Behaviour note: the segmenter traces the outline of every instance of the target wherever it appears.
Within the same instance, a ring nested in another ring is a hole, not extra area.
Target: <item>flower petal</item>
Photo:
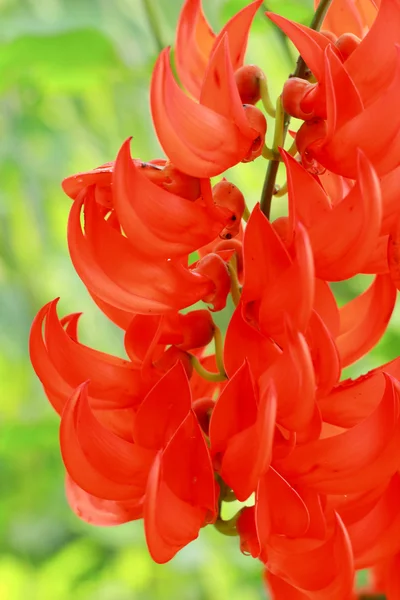
[[[339,353],[342,367],[348,366],[366,354],[370,349],[374,347],[385,332],[396,302],[396,290],[389,275],[377,275],[371,286],[364,292],[349,302],[340,309],[340,331],[336,343]]]

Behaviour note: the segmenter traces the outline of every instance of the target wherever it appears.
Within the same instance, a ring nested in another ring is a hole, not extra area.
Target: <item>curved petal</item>
[[[253,327],[243,318],[243,306],[241,301],[236,308],[229,322],[226,334],[224,348],[224,363],[227,374],[230,377],[240,368],[245,360],[248,361],[255,378],[257,378],[265,371],[266,367],[271,366],[278,358],[281,354],[279,347],[269,338]]]
[[[67,473],[65,483],[67,500],[71,508],[79,518],[92,525],[99,526],[113,526],[142,518],[143,514],[143,499],[131,501],[119,501],[105,500],[89,494],[82,489],[70,477]]]
[[[81,230],[80,217],[82,201],[75,200],[70,213],[68,231],[68,239],[71,258],[77,272],[88,289],[107,303],[127,312],[162,314],[171,310],[176,310],[194,303],[212,291],[214,287],[211,281],[185,268],[181,262],[173,261],[150,261],[138,256],[130,246],[129,241],[107,223],[99,213],[92,197],[88,195],[85,201],[85,236]]]
[[[173,77],[169,59],[169,50],[165,49],[161,54],[154,68],[151,86],[151,106],[153,121],[159,141],[167,155],[177,168],[190,175],[201,178],[216,176],[245,158],[258,134],[248,126],[246,131],[242,132],[236,124],[220,114],[192,100],[179,87]],[[230,68],[230,77],[233,77],[232,66],[226,54],[227,48],[224,43],[225,68]]]
[[[400,495],[400,477],[397,473],[392,479],[379,501],[375,504],[370,512],[358,521],[348,526],[349,535],[353,546],[356,568],[363,568],[375,565],[381,560],[388,558],[392,555],[400,552],[400,515],[398,510]]]
[[[90,380],[89,388],[92,396],[104,399],[103,408],[113,406],[117,408],[130,407],[142,399],[143,387],[140,372],[130,362],[108,354],[94,350],[70,338],[59,321],[56,308],[58,300],[54,300],[47,305],[47,312],[45,328],[45,341],[48,354],[53,364],[62,377],[74,389],[84,381]]]
[[[292,247],[292,263],[275,281],[271,282],[270,286],[265,288],[260,305],[259,318],[261,331],[266,335],[270,335],[277,342],[281,341],[285,325],[285,320],[289,319],[295,328],[302,333],[306,331],[312,312],[312,307],[314,299],[314,286],[315,282],[313,253],[307,232],[301,223],[297,223],[294,232],[294,237]],[[301,291],[300,297],[292,293],[296,289]]]
[[[396,67],[397,60],[395,45],[399,42],[398,27],[400,16],[400,3],[396,0],[381,0],[379,10],[370,30],[358,46],[346,61],[346,68],[363,98],[370,103],[389,85]],[[379,53],[375,51],[379,46]]]
[[[358,175],[356,184],[347,196],[334,208],[330,214],[316,223],[309,233],[315,259],[315,268],[317,276],[324,280],[334,281],[347,279],[360,272],[364,264],[373,251],[378,241],[381,225],[382,209],[380,183],[377,176],[371,164],[360,150],[358,156]],[[341,234],[331,236],[340,229]]]
[[[297,540],[286,539],[282,536],[274,536],[268,547],[268,559],[267,566],[270,572],[298,590],[305,593],[306,598],[313,600],[343,600],[351,597],[354,573],[354,568],[351,544],[346,530],[338,515],[336,515],[332,532],[326,541],[312,546],[304,544],[304,548],[295,547]],[[290,595],[290,588],[286,589],[289,598],[296,600],[302,596]],[[281,593],[286,588],[277,586]],[[283,600],[284,596],[276,597]]]
[[[87,400],[87,384],[82,384],[73,394],[63,410],[60,427],[60,445],[62,457],[68,473],[78,486],[91,495],[107,500],[140,500],[144,494],[147,475],[154,453],[139,449],[133,444],[117,436],[102,426],[93,415]],[[82,426],[82,414],[84,423],[86,430]]]
[[[396,290],[389,275],[378,275],[366,291],[340,308],[340,331],[336,343],[339,353],[342,367],[348,366],[363,356],[374,347],[385,332],[396,302]]]
[[[180,360],[163,376],[149,392],[143,401],[135,416],[133,431],[133,440],[142,447],[158,451],[166,446],[169,440],[190,411],[191,403],[191,394],[187,376]],[[153,415],[157,415],[156,420]]]
[[[305,336],[310,352],[315,374],[316,385],[317,387],[316,392],[317,398],[324,398],[338,382],[340,377],[341,369],[340,360],[338,350],[333,337],[324,322],[314,309]]]
[[[287,19],[279,15],[267,11],[266,15],[286,34],[296,47],[303,59],[318,81],[324,80],[324,49],[332,44],[329,39],[324,35],[305,26]]]
[[[216,37],[202,10],[201,0],[186,0],[183,5],[179,18],[177,26],[175,44],[175,55],[176,67],[178,75],[185,88],[198,100],[200,93],[201,85],[207,65],[210,53]]]
[[[399,218],[388,239],[387,253],[387,257],[389,268],[390,276],[394,285],[395,285],[398,290],[400,289],[400,219]]]
[[[233,490],[240,501],[244,501],[255,491],[258,480],[268,467],[271,459],[272,448],[275,426],[276,404],[276,395],[272,384],[263,390],[258,404],[255,392],[253,379],[247,361],[229,381],[222,392],[214,408],[210,422],[209,434],[211,443],[211,453],[216,467],[222,478]]]
[[[266,370],[259,380],[260,391],[264,389],[272,378],[276,390],[277,400],[277,410],[276,419],[277,423],[286,429],[293,431],[298,431],[307,427],[313,418],[316,386],[313,366],[309,349],[303,335],[293,329],[289,321],[287,322],[286,339],[282,349],[283,351],[281,355],[270,368]]]
[[[399,145],[400,113],[397,109],[400,101],[400,69],[399,48],[397,48],[397,55],[392,77],[391,84],[383,89],[381,95],[355,117],[349,120],[324,142],[320,140],[309,146],[308,150],[319,163],[334,172],[346,177],[357,178],[357,154],[358,148],[362,150],[374,166],[378,175],[384,175],[399,165],[396,151]],[[331,104],[335,102],[334,96],[342,93],[340,87],[335,91],[335,82],[332,76],[330,63],[327,63],[327,100],[332,97]],[[386,152],[387,147],[391,147],[391,153]],[[391,118],[387,119],[389,113]]]
[[[173,258],[187,255],[198,248],[214,240],[229,222],[230,212],[206,205],[202,199],[191,201],[171,193],[157,186],[141,173],[141,169],[131,158],[129,148],[130,138],[123,143],[116,160],[113,175],[113,188],[114,206],[119,222],[131,245],[139,253],[154,259]]]
[[[385,386],[384,378],[380,375],[384,372],[392,376],[399,381],[400,377],[400,358],[397,358],[392,361],[359,377],[356,380],[348,379],[339,383],[326,398],[322,398],[319,402],[324,421],[340,427],[349,428],[354,426],[370,415],[373,410],[377,407],[384,392]]]
[[[300,537],[306,534],[310,524],[310,517],[306,506],[301,497],[279,473],[274,469],[271,466],[266,473],[262,476],[257,487],[256,500],[256,524],[258,536],[261,548],[266,548],[270,534],[284,535],[290,537]],[[262,527],[264,510],[269,514],[270,530]]]
[[[49,309],[50,303],[48,303],[39,311],[32,323],[29,340],[29,351],[31,363],[37,376],[41,382],[50,401],[53,407],[60,416],[66,402],[73,392],[74,388],[63,377],[53,363],[50,357],[45,343],[43,339],[42,328]]]
[[[329,8],[321,28],[323,30],[327,30],[333,33],[337,36],[350,32],[359,37],[362,38],[365,32],[365,27],[370,27],[376,15],[376,7],[373,0],[361,0],[361,3],[353,0],[333,0]],[[319,0],[315,0],[314,3],[315,8],[319,5]]]
[[[216,513],[216,493],[214,475],[207,447],[194,414],[190,412],[180,426],[163,452],[158,454],[148,480],[144,509],[144,519],[146,539],[152,559],[159,563],[167,562],[183,547],[198,537],[199,530],[205,524],[215,519]]]
[[[288,477],[293,484],[306,484],[321,493],[346,494],[366,491],[385,482],[398,468],[399,460],[395,449],[400,442],[400,402],[399,383],[386,374],[386,387],[380,404],[366,419],[345,432],[298,446],[294,450],[287,458],[279,462],[279,469],[284,477]]]
[[[246,51],[249,33],[250,28],[257,11],[262,4],[263,0],[253,0],[242,9],[235,14],[226,24],[218,35],[214,43],[214,49],[226,33],[229,41],[229,52],[234,72],[243,65],[244,56]]]

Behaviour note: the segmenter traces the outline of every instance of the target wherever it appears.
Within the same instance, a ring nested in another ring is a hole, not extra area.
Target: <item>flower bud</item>
[[[302,102],[307,94],[316,86],[305,80],[295,77],[291,77],[284,84],[282,95],[282,102],[284,110],[293,117],[305,120],[312,118],[312,112],[305,112],[302,107]]]
[[[242,103],[254,105],[259,101],[261,96],[260,89],[260,80],[265,77],[261,69],[255,65],[244,65],[235,72],[235,78]]]
[[[325,168],[317,162],[313,155],[312,151],[309,147],[319,140],[323,141],[326,136],[326,122],[321,119],[314,119],[309,121],[304,122],[296,134],[296,145],[301,157],[304,168],[313,174],[320,174],[324,172]]]
[[[202,299],[205,302],[213,305],[212,312],[222,310],[226,305],[227,297],[230,291],[230,276],[228,268],[224,260],[217,254],[211,253],[200,259],[193,270],[198,273],[210,279],[214,284],[214,290]]]
[[[179,314],[179,323],[181,332],[183,336],[183,341],[179,344],[179,348],[183,350],[189,350],[203,347],[209,344],[213,338],[214,332],[214,325],[212,317],[208,310],[201,309],[201,310],[192,311],[186,314]]]
[[[353,52],[358,46],[361,40],[355,34],[351,33],[344,33],[336,41],[335,45],[340,52],[343,61],[346,61]]]
[[[201,193],[199,179],[186,174],[177,169],[171,162],[156,159],[147,163],[139,163],[141,166],[145,175],[155,184],[169,192],[191,201],[193,201],[200,197]]]
[[[229,222],[220,235],[221,238],[226,239],[230,239],[234,237],[239,233],[241,221],[245,207],[245,202],[244,197],[240,190],[232,183],[223,178],[223,180],[216,184],[213,188],[213,197],[215,204],[219,207],[227,208],[232,213]]]
[[[336,43],[337,39],[337,35],[332,32],[328,30],[322,30],[319,32],[323,35],[330,41],[334,44]]]
[[[248,153],[242,161],[244,163],[253,161],[262,154],[262,149],[264,145],[267,128],[267,122],[265,117],[261,110],[250,104],[244,105],[246,117],[250,126],[259,133],[258,137],[254,140]]]

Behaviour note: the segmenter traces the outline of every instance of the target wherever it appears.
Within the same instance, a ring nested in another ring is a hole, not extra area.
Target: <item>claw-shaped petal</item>
[[[243,8],[230,19],[217,36],[212,30],[203,12],[200,0],[186,0],[181,12],[177,28],[175,51],[176,66],[179,77],[184,86],[197,100],[200,96],[201,86],[203,81],[210,55],[215,47],[226,33],[228,34],[229,42],[229,52],[234,71],[242,66],[248,38],[249,30],[257,10],[262,3],[262,0],[256,0]]]
[[[68,239],[71,258],[76,270],[88,289],[105,302],[121,310],[145,314],[150,313],[159,314],[191,305],[214,290],[214,285],[209,279],[191,271],[180,261],[152,261],[137,254],[127,239],[105,221],[89,191],[85,198],[85,233],[82,232],[80,217],[83,199],[74,201],[71,209],[68,230]]]
[[[244,501],[255,491],[259,478],[268,468],[271,458],[273,438],[275,427],[276,403],[276,395],[272,382],[264,389],[258,402],[252,374],[246,361],[224,388],[216,404],[211,417],[209,433],[211,444],[211,454],[216,468],[220,473],[222,478],[233,490],[239,500]]]
[[[352,428],[339,434],[324,438],[296,447],[290,455],[279,463],[279,471],[293,483],[306,484],[321,493],[346,494],[366,491],[385,482],[397,471],[399,460],[395,449],[400,442],[400,390],[398,382],[386,374],[386,385],[381,402],[377,407],[365,420],[358,423]]]
[[[205,441],[193,412],[189,412],[163,452],[158,454],[149,475],[144,506],[144,520],[146,539],[150,554],[157,564],[169,561],[183,547],[198,537],[200,528],[216,518],[216,486],[209,452]]]
[[[340,357],[342,367],[348,366],[366,354],[369,350],[373,348],[385,332],[394,308],[396,300],[396,290],[389,275],[377,275],[371,286],[364,292],[349,302],[340,309],[340,330],[336,342]]]
[[[335,206],[331,208],[329,200],[323,189],[315,179],[295,160],[287,152],[282,151],[287,170],[290,207],[294,214],[307,228],[314,256],[316,276],[327,281],[334,281],[347,279],[359,273],[376,246],[381,228],[382,206],[380,184],[373,167],[360,150],[358,158],[358,175],[356,184],[345,198]]]
[[[141,168],[131,159],[128,139],[122,146],[115,163],[113,175],[113,190],[114,206],[119,222],[131,245],[137,252],[153,259],[181,257],[212,241],[229,223],[231,211],[218,208],[212,200],[210,183],[206,180],[201,180],[200,185],[203,196],[193,202],[167,191],[154,184],[141,172]]]
[[[215,49],[211,57],[203,87],[204,102],[198,103],[187,96],[175,81],[171,69],[168,48],[162,52],[154,68],[151,89],[151,106],[154,125],[160,142],[169,159],[183,172],[200,178],[216,176],[246,158],[255,142],[260,136],[260,132],[249,125],[237,88],[229,52],[228,41],[225,34]],[[218,106],[215,105],[215,92],[218,88]]]

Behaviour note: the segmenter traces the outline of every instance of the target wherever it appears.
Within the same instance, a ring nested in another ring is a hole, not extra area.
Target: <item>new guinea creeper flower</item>
[[[74,513],[88,523],[104,527],[142,519],[149,553],[158,564],[169,562],[209,524],[228,536],[237,536],[237,548],[263,564],[266,589],[273,600],[359,600],[364,593],[354,585],[356,570],[368,569],[371,576],[365,594],[386,593],[388,600],[398,600],[400,541],[400,357],[353,379],[342,380],[342,370],[369,354],[384,336],[395,307],[400,281],[400,58],[400,0],[320,0],[311,28],[267,12],[302,54],[273,111],[266,95],[266,76],[258,66],[243,64],[250,28],[262,0],[246,3],[216,35],[205,18],[200,0],[184,0],[178,21],[174,58],[181,88],[172,71],[170,48],[163,49],[155,64],[150,89],[150,103],[155,130],[166,157],[144,161],[132,156],[127,135],[114,161],[66,178],[61,185],[71,200],[67,237],[72,263],[99,310],[121,330],[124,356],[117,357],[82,344],[78,329],[80,312],[58,317],[56,299],[42,307],[33,321],[29,342],[30,360],[51,404],[60,417],[60,450],[66,473],[66,496]],[[225,177],[226,170],[261,156],[269,161],[259,204],[246,205],[246,193]],[[369,285],[343,301],[330,282],[347,282],[364,273],[371,275]],[[287,208],[279,207],[280,218],[270,219],[271,201],[288,193]],[[266,110],[275,128],[271,149],[265,144]],[[290,115],[303,120],[296,134],[288,130]],[[236,500],[237,513],[225,520],[225,504]],[[287,184],[276,186],[276,175],[282,162]],[[227,333],[220,332],[213,314],[220,311]],[[289,150],[284,150],[287,130],[296,138]]]
[[[169,49],[164,50],[159,57],[153,72],[151,87],[151,107],[154,126],[160,143],[170,160],[183,172],[196,177],[213,177],[242,161],[253,160],[261,154],[267,127],[264,115],[253,105],[243,106],[238,92],[229,51],[229,33],[225,33],[214,50],[209,60],[206,73],[202,84],[199,102],[188,97],[175,81],[171,70]]]

